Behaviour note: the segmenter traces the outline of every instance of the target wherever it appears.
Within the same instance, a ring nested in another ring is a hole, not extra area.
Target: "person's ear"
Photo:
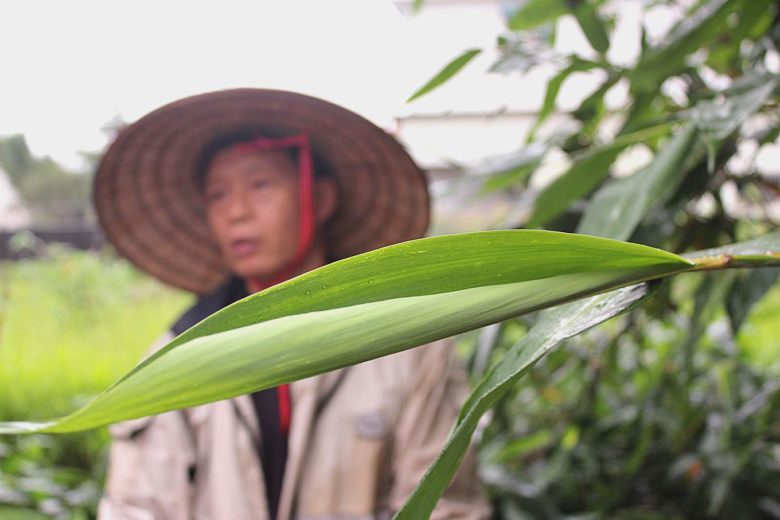
[[[317,225],[321,226],[329,220],[335,212],[338,204],[338,196],[336,183],[332,179],[324,178],[315,179],[314,209],[315,213],[315,220]]]

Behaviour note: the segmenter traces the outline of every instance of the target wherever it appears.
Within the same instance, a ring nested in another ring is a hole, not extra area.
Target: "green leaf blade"
[[[604,22],[599,15],[595,7],[589,1],[582,1],[573,9],[573,13],[588,41],[595,51],[603,55],[608,51],[610,43],[606,28]]]
[[[660,204],[670,197],[684,177],[684,171],[680,171],[680,166],[696,143],[698,132],[694,125],[688,123],[677,135],[673,136],[648,166],[628,177],[605,185],[594,195],[584,214],[577,231],[583,233],[625,240],[629,238],[648,210],[655,204]]]
[[[31,428],[53,432],[72,431],[222,399],[300,379],[423,344],[524,313],[632,283],[690,269],[691,263],[675,255],[640,245],[555,232],[512,230],[445,236],[404,243],[334,263],[231,305],[196,325],[143,362],[84,407],[56,423],[46,423],[36,427],[0,424],[2,431],[29,432]]]
[[[563,84],[573,72],[585,72],[601,66],[600,64],[572,56],[569,65],[564,68],[549,80],[547,86],[542,107],[532,128],[529,133],[527,141],[529,142],[533,141],[538,130],[554,111],[557,98]]]
[[[578,160],[565,172],[542,190],[534,202],[534,211],[526,226],[533,228],[542,226],[565,212],[572,202],[584,197],[608,176],[610,172],[610,167],[621,151],[609,148],[604,150],[598,150],[591,154]]]
[[[515,31],[521,31],[531,29],[567,13],[568,8],[564,0],[529,0],[517,11],[512,15],[508,21],[508,29]]]
[[[535,327],[497,364],[472,393],[462,409],[459,419],[444,448],[403,507],[395,516],[393,520],[410,520],[429,517],[436,503],[453,477],[469,446],[471,437],[481,418],[531,366],[562,342],[625,311],[646,297],[648,288],[643,284],[591,298],[586,301],[565,305],[549,311],[540,326]]]
[[[780,277],[780,269],[757,269],[749,272],[742,278],[737,280],[731,287],[725,301],[729,319],[734,333],[738,332],[753,308],[773,286]]]
[[[564,213],[571,203],[587,195],[603,181],[609,175],[611,166],[621,152],[630,145],[667,134],[674,123],[664,123],[626,134],[618,137],[611,143],[595,149],[584,155],[577,157],[572,167],[541,191],[535,202],[534,211],[527,225],[531,227],[539,227]]]
[[[696,11],[682,21],[678,25],[670,34],[666,45],[650,49],[644,53],[631,75],[632,88],[639,91],[656,91],[666,78],[678,72],[684,68],[687,55],[699,48],[720,28],[725,26],[729,13],[740,4],[742,0],[710,0],[701,4]]]
[[[483,51],[480,49],[470,49],[465,52],[448,63],[445,67],[426,83],[416,91],[407,99],[407,103],[411,102],[439,87],[449,80],[462,70],[466,65]]]

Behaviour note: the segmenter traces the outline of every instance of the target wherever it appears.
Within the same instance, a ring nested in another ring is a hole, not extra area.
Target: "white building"
[[[28,211],[18,194],[12,185],[6,172],[0,167],[0,232],[5,231],[14,231],[29,226],[30,222],[30,216]]]

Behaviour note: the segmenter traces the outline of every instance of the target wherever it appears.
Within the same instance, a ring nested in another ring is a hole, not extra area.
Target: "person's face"
[[[227,149],[216,154],[206,173],[204,192],[207,218],[214,237],[229,268],[238,275],[245,278],[263,278],[271,276],[293,260],[298,238],[299,213],[298,190],[298,173],[296,163],[282,150],[249,152]]]

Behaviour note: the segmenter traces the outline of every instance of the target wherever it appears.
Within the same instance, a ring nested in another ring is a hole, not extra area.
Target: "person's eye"
[[[250,184],[253,189],[263,189],[268,188],[271,184],[270,180],[269,179],[261,178],[256,178],[258,179],[253,179]]]
[[[226,197],[227,193],[225,189],[218,188],[216,189],[211,189],[206,191],[206,204],[212,204],[218,202],[222,200]]]

